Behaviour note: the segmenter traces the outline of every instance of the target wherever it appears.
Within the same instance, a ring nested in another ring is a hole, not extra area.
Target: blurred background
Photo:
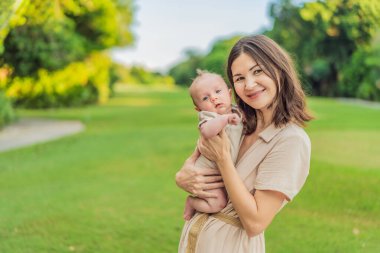
[[[3,132],[24,119],[73,120],[85,125],[85,131],[58,140],[6,151],[0,154],[0,252],[176,252],[182,225],[182,211],[186,194],[175,186],[174,174],[194,148],[198,135],[196,127],[198,117],[186,92],[197,67],[225,75],[225,65],[230,48],[243,35],[265,34],[283,46],[294,58],[304,88],[309,96],[308,103],[316,118],[306,129],[311,138],[313,147],[310,176],[302,192],[277,217],[266,232],[267,252],[380,252],[380,220],[378,216],[380,210],[380,145],[380,2],[367,0],[294,1],[290,0],[237,1],[111,0],[0,0],[0,126]]]

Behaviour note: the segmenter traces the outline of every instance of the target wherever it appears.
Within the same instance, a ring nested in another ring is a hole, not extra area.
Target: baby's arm
[[[212,119],[206,121],[199,126],[200,131],[201,135],[205,138],[210,138],[215,136],[222,131],[224,127],[228,124],[233,124],[237,125],[240,121],[240,117],[236,114],[234,113],[229,113],[231,114],[227,114],[219,115]]]

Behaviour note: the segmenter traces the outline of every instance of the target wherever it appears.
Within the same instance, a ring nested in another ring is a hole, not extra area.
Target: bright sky
[[[136,37],[135,45],[124,48],[115,49],[111,51],[112,56],[115,61],[128,65],[133,64],[141,65],[152,70],[165,71],[183,59],[185,50],[190,48],[199,50],[205,53],[211,46],[216,39],[242,33],[251,34],[258,32],[263,28],[270,26],[269,15],[269,0],[174,0],[136,0],[137,10],[135,13],[135,23],[133,30]]]

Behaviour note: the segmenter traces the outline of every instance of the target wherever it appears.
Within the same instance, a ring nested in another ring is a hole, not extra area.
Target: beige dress
[[[273,124],[268,127],[259,134],[259,138],[247,151],[236,164],[236,168],[239,175],[248,189],[253,193],[256,189],[263,190],[273,190],[281,192],[286,195],[289,202],[300,191],[309,173],[311,146],[309,138],[303,129],[292,123],[290,123],[281,128],[275,128]],[[264,253],[265,249],[264,232],[250,239],[243,228],[209,215],[203,226],[200,226],[198,236],[196,243],[188,243],[189,232],[193,224],[205,214],[200,213],[196,213],[192,219],[186,222],[182,231],[178,252],[182,253],[189,252],[188,244],[193,246],[193,252],[200,253],[212,253],[216,252],[221,253]],[[220,212],[237,218],[237,214],[229,200],[227,206]],[[283,201],[285,205],[288,201]]]

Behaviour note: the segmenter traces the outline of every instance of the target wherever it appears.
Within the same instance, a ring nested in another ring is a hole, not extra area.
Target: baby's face
[[[219,114],[225,114],[231,112],[231,90],[227,86],[223,79],[216,75],[209,74],[204,76],[199,80],[196,83],[192,90],[192,96],[195,103],[197,111],[206,111],[215,112]]]

